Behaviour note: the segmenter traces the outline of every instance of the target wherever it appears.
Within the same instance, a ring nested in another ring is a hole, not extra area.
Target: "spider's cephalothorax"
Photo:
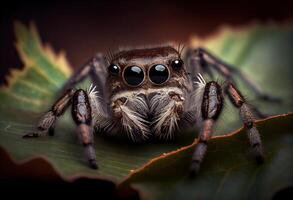
[[[187,120],[186,113],[190,106],[186,100],[190,98],[190,95],[193,90],[192,82],[188,75],[181,57],[178,51],[171,47],[162,47],[150,49],[138,49],[126,51],[121,51],[112,58],[108,67],[109,76],[106,81],[110,104],[111,121],[98,123],[96,124],[106,124],[106,127],[102,127],[108,132],[122,130],[129,135],[132,140],[137,141],[144,140],[152,136],[164,139],[172,138],[175,132],[183,122]]]
[[[93,141],[93,131],[98,130],[106,134],[126,134],[134,141],[142,141],[152,137],[165,140],[173,138],[175,134],[189,126],[197,125],[200,129],[196,148],[193,155],[190,170],[191,174],[197,172],[207,149],[207,141],[211,137],[214,125],[222,109],[224,95],[227,95],[235,107],[239,109],[240,116],[247,130],[249,140],[258,161],[263,161],[262,145],[259,134],[254,124],[254,117],[249,106],[240,92],[235,85],[234,75],[238,75],[261,99],[273,101],[277,100],[263,93],[252,82],[233,67],[220,60],[204,49],[187,49],[182,56],[182,50],[177,50],[169,45],[160,47],[124,50],[106,58],[102,54],[98,54],[72,76],[64,88],[62,95],[40,121],[35,132],[25,135],[25,137],[37,137],[41,135],[54,134],[54,128],[57,118],[62,115],[68,106],[72,103],[72,116],[77,126],[77,135],[84,146],[87,158],[92,168],[97,168],[97,164]],[[82,80],[90,74],[94,86],[90,87],[88,91],[73,89],[75,84]],[[215,72],[227,79],[223,87],[214,81],[206,82],[201,74],[210,76],[212,79]],[[260,111],[256,112],[258,117],[263,117]]]

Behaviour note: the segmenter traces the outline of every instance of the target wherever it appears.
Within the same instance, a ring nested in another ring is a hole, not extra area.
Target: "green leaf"
[[[272,192],[281,188],[289,182],[277,174],[273,172],[274,166],[281,167],[275,164],[279,159],[285,173],[290,173],[289,168],[292,164],[288,153],[290,149],[282,140],[291,141],[290,137],[285,134],[285,130],[292,134],[292,117],[281,117],[269,120],[259,125],[263,136],[268,158],[265,165],[257,166],[245,155],[248,148],[245,136],[242,132],[233,136],[213,139],[208,152],[208,156],[202,167],[202,174],[194,181],[185,181],[184,173],[188,167],[188,160],[194,144],[190,146],[196,136],[196,130],[189,130],[183,133],[177,140],[170,142],[149,142],[138,145],[122,140],[104,137],[97,133],[95,139],[96,153],[100,166],[100,170],[93,170],[88,167],[83,155],[83,148],[79,143],[74,130],[75,126],[71,119],[70,112],[66,112],[57,124],[55,136],[26,140],[20,138],[25,134],[33,130],[39,117],[48,109],[53,102],[57,93],[72,73],[63,53],[56,55],[50,47],[42,44],[33,24],[28,28],[18,22],[15,27],[17,40],[16,46],[25,68],[21,70],[13,70],[8,81],[8,86],[3,86],[0,91],[0,147],[4,148],[16,162],[39,156],[51,163],[53,167],[63,178],[67,180],[78,175],[87,177],[112,180],[118,183],[122,181],[121,187],[129,184],[134,183],[152,192],[154,197],[162,197],[169,196],[173,198],[190,197],[210,197],[214,194],[215,198],[234,192],[231,196],[247,191],[248,197],[255,191],[259,189],[258,197],[267,197],[262,191],[269,187],[273,188]],[[246,86],[239,82],[240,88],[252,103],[267,113],[281,114],[293,110],[293,93],[291,89],[292,83],[292,70],[293,58],[290,54],[293,50],[293,30],[287,27],[271,26],[252,26],[239,30],[223,29],[217,35],[200,41],[202,45],[227,62],[233,64],[258,83],[266,92],[283,98],[284,104],[270,104],[259,101]],[[237,111],[231,107],[230,103],[226,101],[226,106],[216,128],[215,135],[221,135],[241,127]],[[186,150],[171,155],[167,153],[182,147]],[[155,158],[156,162],[143,166],[150,160]],[[167,187],[172,187],[174,191],[168,192]],[[224,174],[230,168],[231,174]],[[195,38],[191,44],[198,42]],[[235,178],[235,189],[232,183]],[[243,164],[238,167],[235,163]],[[272,184],[276,179],[278,183]],[[264,186],[258,186],[259,182]],[[88,88],[87,83],[83,85]],[[220,180],[224,183],[218,184]],[[135,173],[130,173],[133,169]]]
[[[10,107],[33,111],[44,111],[54,99],[57,92],[71,75],[72,71],[67,61],[63,52],[57,55],[53,51],[49,45],[43,45],[33,23],[29,28],[25,27],[23,24],[15,23],[16,45],[19,55],[24,65],[23,70],[12,69],[9,77],[7,77],[8,81],[8,86],[2,86],[0,93],[1,102],[6,103],[1,105],[1,107]]]
[[[147,192],[152,199],[221,199],[271,199],[276,192],[281,189],[293,185],[293,175],[292,171],[293,165],[293,159],[292,155],[293,149],[293,112],[292,114],[275,117],[257,122],[259,131],[263,134],[262,138],[265,151],[265,164],[258,165],[249,153],[249,146],[245,132],[243,128],[224,136],[215,136],[209,142],[208,151],[199,174],[195,179],[189,179],[187,171],[191,160],[192,153],[198,141],[181,149],[151,160],[148,164],[130,174],[120,185],[121,188],[130,183],[138,188]]]

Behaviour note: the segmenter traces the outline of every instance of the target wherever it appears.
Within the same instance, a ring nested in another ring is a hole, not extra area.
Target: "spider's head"
[[[169,87],[173,87],[177,86],[180,87],[184,85],[181,79],[183,79],[186,77],[186,73],[183,61],[180,57],[180,53],[174,48],[170,46],[166,46],[162,47],[153,48],[145,49],[136,49],[120,51],[114,55],[110,62],[111,63],[108,67],[108,81],[110,93],[111,95],[124,91],[132,91],[144,89],[156,88]]]
[[[144,119],[153,120],[157,119],[160,114],[168,107],[169,108],[168,113],[170,116],[170,109],[178,116],[184,110],[184,101],[187,87],[189,87],[189,83],[183,61],[180,56],[180,53],[174,48],[170,46],[164,46],[166,47],[161,47],[145,49],[136,49],[124,51],[121,51],[114,55],[108,67],[108,79],[107,81],[111,104],[114,116],[120,118],[124,115],[128,115],[127,117],[134,113]],[[174,103],[174,107],[170,108],[170,103]]]

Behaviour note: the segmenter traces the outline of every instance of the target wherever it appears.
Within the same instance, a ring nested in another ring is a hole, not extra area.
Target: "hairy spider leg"
[[[199,171],[200,165],[206,153],[207,149],[207,143],[210,137],[212,136],[213,132],[214,125],[216,121],[222,110],[223,104],[223,96],[221,87],[217,82],[213,81],[207,83],[205,87],[201,108],[201,116],[203,120],[201,124],[200,131],[198,138],[198,143],[193,154],[190,169],[190,176],[192,177],[196,175],[198,171]]]
[[[188,64],[193,67],[191,67],[190,71],[191,70],[194,77],[199,73],[206,73],[213,79],[214,76],[211,69],[215,70],[220,74],[225,77],[225,79],[231,82],[235,85],[235,78],[233,77],[237,76],[256,94],[259,99],[266,101],[280,103],[281,99],[277,97],[272,96],[263,92],[263,90],[253,81],[248,77],[246,76],[234,66],[230,65],[219,59],[211,53],[205,49],[203,48],[195,48],[197,49],[189,50],[189,51],[187,55]],[[255,109],[260,115],[259,117],[265,116],[259,111],[255,108]]]
[[[49,135],[53,136],[54,132],[55,124],[57,120],[65,111],[72,102],[72,117],[75,122],[77,126],[76,128],[76,132],[80,141],[85,149],[85,154],[87,159],[89,163],[92,168],[97,169],[98,167],[96,159],[95,151],[93,145],[93,135],[92,112],[91,107],[89,99],[87,92],[81,89],[75,91],[74,89],[69,89],[60,97],[48,112],[44,114],[39,121],[36,131],[27,134],[22,137],[25,138],[32,138]]]
[[[202,118],[203,120],[198,138],[198,143],[193,154],[190,169],[190,176],[193,177],[198,173],[199,169],[207,150],[207,143],[211,135],[212,137],[214,124],[221,112],[223,104],[223,96],[221,86],[213,81],[206,84],[201,109]],[[239,90],[230,82],[226,85],[224,91],[228,96],[230,100],[235,107],[239,109],[240,117],[244,125],[247,130],[247,135],[254,155],[258,163],[263,163],[264,160],[262,143],[259,132],[255,126],[255,117],[254,117],[250,107],[246,102],[245,99]]]
[[[92,116],[92,111],[88,95],[84,90],[80,89],[74,93],[74,94],[72,102],[72,117],[76,124],[77,125],[76,132],[81,143],[84,147],[85,151],[85,155],[90,165],[93,169],[97,169],[98,168],[94,146],[94,142]]]
[[[37,137],[42,136],[48,135],[48,134],[52,136],[54,135],[54,129],[57,118],[62,115],[71,103],[75,90],[73,89],[68,89],[53,105],[50,110],[41,117],[37,126],[37,130],[31,133],[29,133],[23,136],[23,138]]]
[[[232,84],[234,83],[229,82],[225,87],[225,92],[228,96],[233,105],[239,109],[240,118],[241,118],[244,125],[247,130],[247,135],[253,151],[253,153],[257,161],[257,162],[262,163],[264,159],[262,145],[260,135],[256,127],[255,126],[255,118],[252,111],[251,110],[250,106],[246,103],[245,99],[239,90]]]
[[[62,95],[68,88],[72,88],[78,83],[84,80],[85,80],[85,78],[89,76],[91,78],[91,82],[96,86],[99,91],[99,96],[103,97],[105,93],[105,89],[104,84],[105,86],[106,72],[106,62],[107,62],[103,55],[104,54],[98,53],[88,61],[79,69],[75,72],[63,87],[61,91]]]

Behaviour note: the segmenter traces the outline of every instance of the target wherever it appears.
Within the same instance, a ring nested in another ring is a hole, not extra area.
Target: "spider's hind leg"
[[[243,123],[247,131],[247,135],[253,151],[253,153],[258,163],[262,163],[264,161],[263,150],[260,135],[256,127],[255,126],[255,118],[252,111],[252,108],[247,104],[245,99],[241,93],[235,86],[233,83],[229,82],[225,87],[225,92],[228,96],[233,105],[239,109],[239,113]]]
[[[55,103],[52,107],[47,113],[43,115],[39,122],[37,126],[37,130],[33,132],[27,134],[23,136],[23,138],[40,137],[38,136],[54,135],[54,129],[56,121],[57,121],[58,117],[62,115],[71,103],[71,100],[75,91],[73,90],[75,89],[68,89]]]
[[[269,94],[265,93],[259,85],[258,85],[252,80],[241,72],[238,68],[223,61],[215,56],[207,50],[203,48],[198,48],[194,49],[189,49],[187,56],[187,62],[192,75],[195,77],[198,73],[208,74],[213,80],[213,71],[223,76],[226,80],[232,82],[234,85],[236,82],[237,77],[255,93],[258,98],[264,101],[277,103],[281,103],[282,99]]]

